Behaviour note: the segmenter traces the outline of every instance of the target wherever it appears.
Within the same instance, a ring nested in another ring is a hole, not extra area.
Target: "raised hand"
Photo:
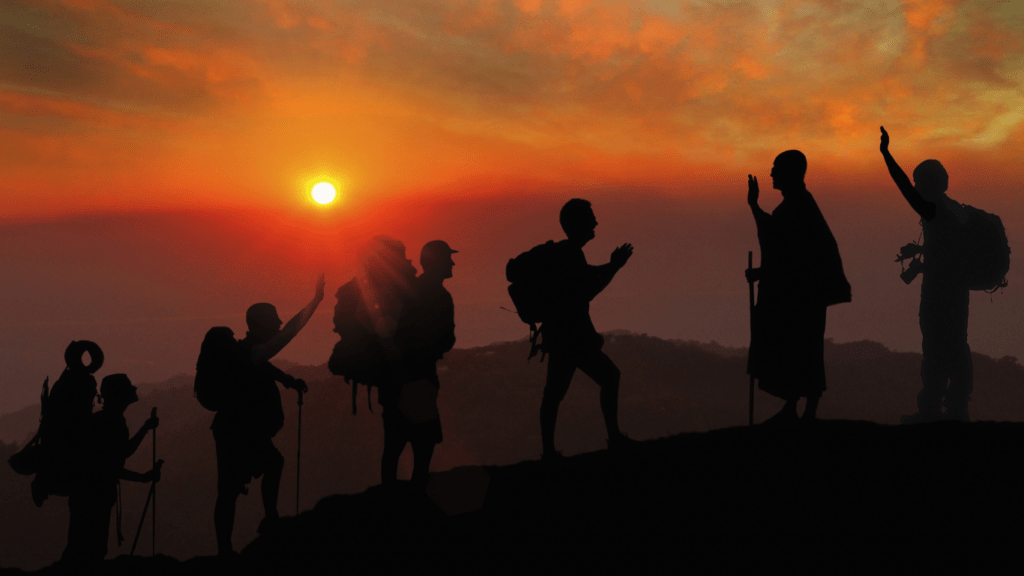
[[[315,298],[319,300],[322,300],[324,296],[325,284],[325,277],[322,272],[317,281],[316,287]]]
[[[757,205],[758,200],[759,196],[759,188],[758,183],[756,178],[748,174],[748,197],[747,199],[748,205],[753,206]]]
[[[881,134],[880,151],[884,153],[888,151],[889,141],[889,136],[884,127],[880,126]]]
[[[627,243],[616,248],[611,255],[611,263],[620,268],[624,266],[633,253],[633,248],[631,244]]]

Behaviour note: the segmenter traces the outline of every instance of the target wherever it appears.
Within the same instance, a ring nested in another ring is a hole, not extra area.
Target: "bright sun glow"
[[[337,195],[334,187],[332,184],[325,182],[320,182],[313,186],[312,191],[312,196],[316,202],[323,204],[327,204],[333,201]]]

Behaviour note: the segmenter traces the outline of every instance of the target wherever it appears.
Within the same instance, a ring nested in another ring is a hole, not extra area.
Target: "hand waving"
[[[759,196],[759,188],[758,183],[756,178],[748,174],[748,197],[747,199],[748,205],[753,206],[757,205],[758,200]]]
[[[615,265],[618,269],[624,266],[633,253],[633,248],[631,244],[627,243],[616,248],[611,255],[611,263]]]
[[[889,136],[884,127],[880,126],[881,134],[880,151],[884,153],[888,151],[889,141]]]

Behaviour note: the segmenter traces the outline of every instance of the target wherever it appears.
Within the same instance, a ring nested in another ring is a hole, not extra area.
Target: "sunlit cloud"
[[[878,125],[885,124],[906,148],[989,150],[1009,158],[1020,139],[1024,58],[1024,16],[1011,4],[971,0],[774,1],[466,0],[388,2],[307,0],[272,0],[141,3],[124,0],[17,0],[0,7],[6,26],[0,40],[0,126],[17,158],[0,160],[6,214],[38,209],[21,190],[37,171],[42,186],[54,170],[89,177],[90,186],[111,182],[105,193],[116,206],[124,164],[94,161],[105,154],[154,177],[170,174],[151,199],[165,203],[286,203],[291,196],[283,191],[299,174],[325,166],[350,177],[354,192],[397,195],[475,182],[679,182],[699,166],[737,167],[785,148],[799,147],[837,161],[858,161],[873,153]]]

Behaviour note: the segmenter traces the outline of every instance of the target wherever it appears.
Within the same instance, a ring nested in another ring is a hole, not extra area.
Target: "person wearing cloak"
[[[754,215],[761,252],[761,267],[747,270],[747,282],[759,282],[759,294],[753,313],[752,331],[747,373],[758,379],[760,389],[786,401],[783,409],[768,421],[783,422],[797,419],[796,404],[800,397],[808,398],[803,419],[815,419],[819,399],[826,388],[823,353],[827,306],[851,301],[851,288],[845,276],[837,244],[811,193],[805,188],[806,158],[799,150],[789,150],[776,156],[771,174],[773,187],[781,192],[783,200],[770,215],[758,206],[759,188],[755,177],[748,175],[748,203]]]

